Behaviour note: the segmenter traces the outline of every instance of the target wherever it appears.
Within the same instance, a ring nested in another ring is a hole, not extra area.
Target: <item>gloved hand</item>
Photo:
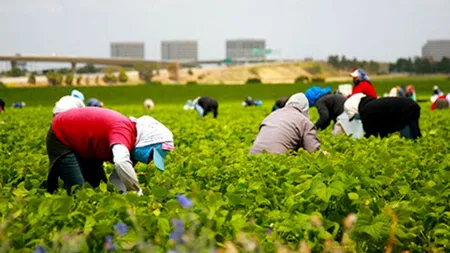
[[[143,193],[142,189],[139,189],[139,191],[137,193],[138,196],[142,196],[143,194]]]

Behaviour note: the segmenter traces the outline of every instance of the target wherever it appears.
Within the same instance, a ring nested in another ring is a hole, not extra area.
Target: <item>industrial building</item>
[[[144,47],[145,47],[143,42],[120,42],[118,43],[111,43],[110,47],[111,51],[111,57],[114,58],[125,58],[144,59],[145,57],[145,52]]]
[[[253,39],[240,39],[236,40],[226,40],[226,58],[231,60],[252,61],[262,61],[266,59],[266,55],[263,53],[259,54],[254,52],[264,52],[266,49],[266,44],[265,40]]]
[[[431,58],[435,60],[436,61],[440,61],[445,57],[450,59],[450,40],[429,40],[422,48],[422,56],[427,58]]]
[[[189,41],[161,41],[161,59],[164,61],[198,61],[198,45],[197,41]]]

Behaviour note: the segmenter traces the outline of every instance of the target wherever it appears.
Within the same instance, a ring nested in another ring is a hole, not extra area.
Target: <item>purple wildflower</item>
[[[119,222],[115,225],[114,224],[114,228],[116,231],[120,236],[124,236],[128,231],[128,226],[121,221]]]
[[[45,253],[45,250],[43,246],[40,245],[38,246],[34,249],[33,253]]]
[[[110,235],[109,235],[105,237],[105,249],[108,251],[114,251],[116,248],[114,244],[113,243],[113,237]]]
[[[185,225],[183,221],[179,219],[172,219],[171,221],[173,228],[173,230],[171,234],[170,235],[170,239],[174,240],[178,243],[182,243],[182,236],[184,232]]]
[[[181,194],[179,194],[176,196],[181,206],[183,206],[185,208],[191,208],[193,205],[192,201],[187,197]]]

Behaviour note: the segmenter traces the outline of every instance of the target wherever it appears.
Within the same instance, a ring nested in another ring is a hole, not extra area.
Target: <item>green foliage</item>
[[[63,76],[61,74],[54,72],[47,72],[46,75],[48,82],[50,86],[60,86],[63,82]]]
[[[36,75],[34,72],[30,74],[28,78],[28,83],[30,84],[34,84],[32,85],[36,84]]]
[[[150,83],[153,76],[153,71],[158,69],[158,66],[154,64],[146,63],[138,63],[140,64],[135,64],[134,67],[139,73],[139,78],[147,83]]]
[[[127,74],[126,74],[125,70],[121,70],[123,71],[120,71],[118,78],[119,82],[124,83],[128,82],[128,78],[129,79]]]
[[[194,73],[192,69],[189,69],[188,71],[188,75],[192,76],[193,74],[194,76]]]
[[[450,73],[450,59],[445,57],[439,61],[434,61],[431,59],[419,57],[415,57],[414,59],[410,58],[402,58],[398,59],[395,63],[389,65],[389,70],[392,72],[403,72],[423,74],[440,73],[446,73],[446,74]]]
[[[115,73],[109,72],[107,74],[106,72],[102,79],[104,80],[102,81],[108,84],[112,84],[117,83],[118,79],[117,78],[114,74]]]
[[[294,83],[296,84],[307,83],[309,82],[310,78],[306,76],[299,76],[299,77],[295,79]]]
[[[82,74],[97,73],[101,71],[97,69],[96,69],[94,65],[92,64],[87,64],[86,66],[80,68],[76,71],[78,74]]]
[[[185,84],[188,85],[196,85],[199,84],[195,81],[189,81]]]
[[[27,69],[23,69],[18,67],[15,67],[11,69],[12,70],[7,71],[6,75],[10,77],[18,77],[25,76],[27,71],[25,70]]]
[[[296,156],[248,155],[260,123],[270,111],[275,98],[267,101],[262,107],[243,111],[239,102],[226,99],[235,92],[242,97],[243,92],[253,91],[252,96],[265,98],[269,92],[275,92],[279,87],[240,90],[219,85],[222,96],[216,96],[220,103],[219,119],[199,118],[195,112],[181,113],[183,103],[163,103],[151,113],[174,133],[176,149],[167,156],[165,172],[157,171],[153,165],[137,165],[136,170],[144,191],[144,196],[119,194],[111,184],[103,184],[96,190],[87,185],[70,197],[62,190],[53,195],[47,195],[42,185],[48,173],[48,161],[45,145],[46,134],[52,119],[52,104],[42,107],[30,107],[1,114],[4,123],[0,129],[0,141],[5,152],[0,152],[0,173],[2,192],[0,199],[1,245],[8,243],[8,252],[31,252],[38,244],[53,252],[100,252],[104,250],[106,236],[110,235],[119,252],[166,252],[174,247],[180,252],[201,252],[206,249],[223,247],[224,243],[230,241],[243,251],[254,241],[263,252],[274,252],[280,244],[297,251],[301,241],[307,242],[312,252],[324,252],[328,241],[351,248],[350,252],[383,252],[392,231],[395,236],[394,252],[409,250],[416,252],[448,252],[450,243],[450,214],[448,208],[450,181],[450,138],[449,113],[442,111],[430,112],[428,103],[422,104],[421,126],[424,137],[415,142],[400,138],[397,133],[383,140],[375,138],[356,140],[345,137],[333,138],[330,128],[318,133],[323,149],[330,152],[329,156],[299,151]],[[171,219],[181,219],[185,224],[185,245],[178,245],[168,237],[174,229]],[[139,116],[144,113],[139,97],[131,104],[123,106],[111,103],[112,107],[125,115]],[[117,87],[92,89],[88,87],[80,90],[90,96],[97,90],[111,97],[127,96]],[[204,86],[183,87],[177,96],[184,100],[204,91]],[[181,193],[191,198],[194,204],[192,209],[182,209],[175,196]],[[113,228],[120,220],[130,228],[125,235],[121,235]],[[317,111],[311,108],[312,121],[318,120]],[[113,165],[104,163],[108,175],[114,169]],[[347,221],[352,213],[356,214],[354,225]],[[174,90],[161,87],[173,99]],[[65,87],[52,90],[67,93]],[[397,217],[396,221],[387,210],[392,210]],[[161,96],[154,96],[156,104]],[[292,86],[296,91],[300,86]]]
[[[325,82],[325,78],[321,77],[313,77],[311,80],[312,83],[323,83]]]
[[[74,75],[72,73],[68,73],[65,79],[65,81],[66,85],[71,86],[72,86],[74,78]]]
[[[246,84],[262,84],[262,82],[260,78],[249,78],[246,82]]]

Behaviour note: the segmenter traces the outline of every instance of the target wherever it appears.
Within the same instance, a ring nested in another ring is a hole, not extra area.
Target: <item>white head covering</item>
[[[69,110],[73,108],[81,108],[85,107],[83,101],[78,98],[71,96],[64,96],[56,103],[54,108],[53,110],[53,114],[56,114],[64,112]]]
[[[143,116],[137,119],[130,116],[130,119],[136,123],[137,134],[135,147],[137,148],[159,143],[165,143],[173,145],[173,135],[171,131],[165,126],[154,118],[150,116]]]
[[[286,103],[285,107],[291,106],[300,109],[303,115],[309,119],[309,103],[307,98],[304,93],[296,93],[290,97]]]
[[[344,104],[344,109],[350,119],[352,119],[355,115],[359,113],[359,106],[360,102],[363,97],[366,97],[366,95],[362,93],[359,93],[355,94],[349,98],[348,98]]]
[[[449,102],[450,105],[450,94],[449,92],[446,96],[446,98]]]

